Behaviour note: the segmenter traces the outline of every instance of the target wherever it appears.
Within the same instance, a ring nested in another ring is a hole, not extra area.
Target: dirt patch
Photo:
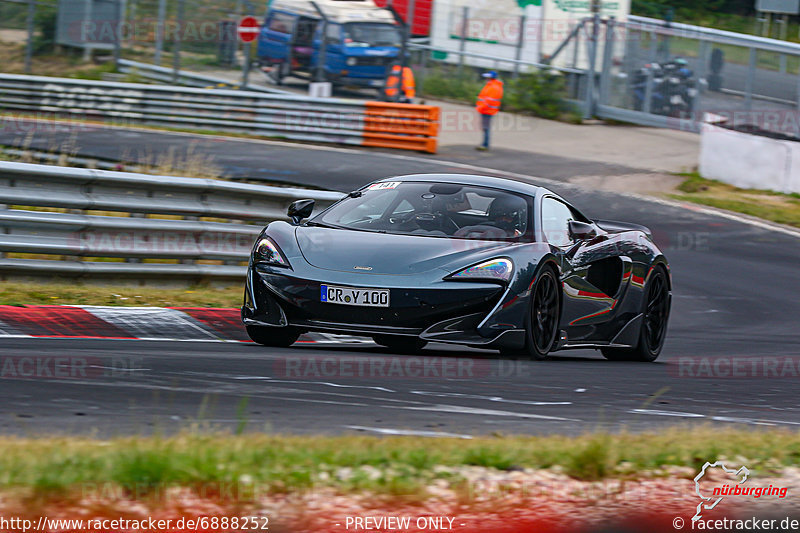
[[[678,186],[684,181],[683,177],[671,174],[653,173],[642,173],[640,174],[633,174],[602,176],[577,176],[567,179],[571,183],[603,191],[616,192],[625,192],[652,195],[661,195],[675,192]]]
[[[25,43],[27,39],[27,30],[9,29],[0,29],[0,43],[8,44],[15,43]]]

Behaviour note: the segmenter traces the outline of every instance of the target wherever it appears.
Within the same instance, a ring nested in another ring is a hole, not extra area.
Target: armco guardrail
[[[186,279],[220,279],[241,278],[255,237],[268,221],[285,218],[286,206],[297,198],[313,198],[320,209],[341,198],[342,193],[235,183],[217,180],[160,176],[4,162],[0,162],[0,221],[0,272],[6,275],[92,276],[139,277],[165,276]],[[87,211],[112,211],[130,216],[107,216],[83,213]],[[30,207],[65,208],[69,213],[30,210]],[[181,215],[182,219],[147,218],[147,215]],[[36,258],[11,257],[7,254],[35,254]],[[173,263],[142,261],[172,259]],[[114,262],[113,258],[123,258],[126,262]],[[42,254],[54,259],[41,259]]]
[[[800,44],[781,40],[699,26],[667,21],[648,17],[629,15],[627,25],[629,29],[704,41],[756,49],[767,52],[784,53],[791,55],[800,55]]]
[[[234,85],[231,81],[224,79],[183,70],[174,71],[174,69],[141,62],[122,59],[117,62],[119,71],[126,74],[134,73],[151,80],[172,84],[175,79],[179,85],[192,87],[207,88],[217,86],[229,86]],[[248,85],[247,90],[275,94],[293,94],[288,91],[272,88]]]
[[[45,112],[89,118],[181,128],[243,133],[261,136],[413,150],[435,153],[440,108],[434,106],[399,104],[331,98],[320,99],[296,95],[278,95],[249,91],[207,89],[4,74],[0,74],[0,109],[26,112]]]

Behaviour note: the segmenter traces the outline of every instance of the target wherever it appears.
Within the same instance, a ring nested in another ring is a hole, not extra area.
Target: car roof
[[[482,186],[499,189],[535,197],[540,194],[551,193],[546,189],[541,187],[511,179],[491,176],[447,173],[439,173],[437,174],[419,174],[396,176],[376,180],[375,183],[388,182],[419,182],[454,183],[464,185]]]

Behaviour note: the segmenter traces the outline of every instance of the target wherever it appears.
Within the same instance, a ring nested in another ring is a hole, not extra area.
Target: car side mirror
[[[597,235],[597,229],[594,224],[571,220],[569,223],[569,230],[570,238],[576,241],[594,239]]]
[[[315,205],[315,200],[311,199],[304,199],[293,202],[288,209],[288,215],[295,225],[299,225],[302,220],[311,216]]]

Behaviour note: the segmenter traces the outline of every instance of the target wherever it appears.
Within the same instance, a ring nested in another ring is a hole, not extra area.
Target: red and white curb
[[[16,306],[0,305],[0,337],[89,338],[200,341],[221,341],[250,342],[241,321],[239,309],[221,308],[176,308],[48,305],[32,306]],[[301,336],[298,342],[320,344],[372,344],[371,340],[366,338],[322,333],[311,333]]]

